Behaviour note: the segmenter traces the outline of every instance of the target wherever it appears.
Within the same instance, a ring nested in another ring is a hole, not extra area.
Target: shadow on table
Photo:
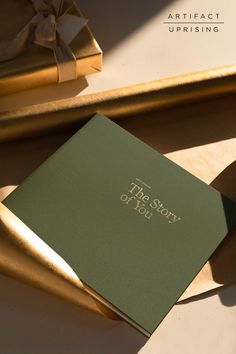
[[[161,0],[135,1],[137,0],[122,1],[100,0],[98,6],[94,6],[94,2],[85,0],[80,0],[79,5],[84,16],[89,19],[89,25],[94,33],[96,34],[96,38],[104,51],[105,55],[110,50],[116,46],[133,32],[145,24],[174,0]]]
[[[8,354],[63,354],[67,353],[74,354],[137,354],[144,345],[148,339],[123,321],[113,321],[91,312],[80,308],[55,297],[42,292],[40,290],[29,287],[14,280],[0,275],[0,309],[1,353]]]
[[[209,260],[213,279],[218,284],[225,285],[224,290],[220,287],[182,301],[183,304],[194,301],[198,301],[213,295],[218,294],[218,295],[223,305],[231,307],[236,305],[236,228],[236,222],[235,218],[236,212],[236,206],[233,207],[234,202],[236,202],[236,161],[235,161],[230,165],[220,174],[215,178],[211,184],[211,186],[215,188],[231,200],[228,200],[223,197],[222,202],[225,207],[225,215],[229,230],[231,230],[223,241],[216,250]]]
[[[17,142],[12,142],[4,144],[0,144],[0,201],[5,196],[7,192],[1,190],[1,188],[8,188],[9,185],[9,190],[14,186],[18,185],[32,172],[42,163],[66,141],[72,134],[67,132],[62,134],[56,134],[52,137],[46,136],[38,138],[28,139]]]
[[[231,230],[227,236],[217,249],[211,258],[210,263],[213,277],[216,282],[220,284],[232,284],[236,283],[236,227],[232,225],[236,225],[236,206],[233,207],[232,201],[236,202],[236,160],[231,165],[226,168],[221,174],[217,176],[211,185],[232,200],[229,200],[223,198],[223,202],[225,209],[226,220],[228,225],[229,230]],[[236,305],[236,294],[234,294],[234,298],[229,296],[229,292],[220,292],[219,295],[221,300],[223,304],[227,306],[231,306]]]
[[[132,119],[121,118],[118,122],[126,129],[130,131],[146,143],[158,151],[163,154],[212,143],[236,137],[236,104],[235,106],[236,94],[208,100],[200,102],[190,103],[176,107],[161,110],[148,114],[143,114]]]

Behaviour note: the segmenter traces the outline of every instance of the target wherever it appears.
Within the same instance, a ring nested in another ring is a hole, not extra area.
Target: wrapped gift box
[[[58,69],[55,57],[54,58],[53,50],[34,43],[26,50],[21,54],[11,60],[0,62],[0,96],[7,95],[19,91],[58,82]],[[62,17],[60,21],[57,21],[57,27],[60,31],[76,59],[77,71],[77,76],[81,76],[100,71],[102,63],[102,52],[89,29],[85,24],[85,19],[81,18],[79,13],[77,3],[72,1],[72,5],[66,15]],[[35,14],[35,10],[30,0],[11,0],[3,2],[0,15],[1,26],[0,37],[0,51],[2,43],[13,40],[31,20]]]

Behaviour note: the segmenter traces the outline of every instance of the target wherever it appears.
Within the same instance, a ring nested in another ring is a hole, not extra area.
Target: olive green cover
[[[130,322],[146,334],[151,334],[190,283],[231,228],[236,222],[236,205],[218,192],[148,146],[110,120],[100,115],[96,115],[5,200],[4,204],[60,255],[67,261],[82,281],[107,301]]]

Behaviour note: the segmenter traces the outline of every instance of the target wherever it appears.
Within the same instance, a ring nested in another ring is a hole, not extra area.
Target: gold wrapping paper
[[[11,111],[0,113],[0,141],[5,141],[62,129],[66,127],[77,127],[84,122],[95,113],[100,111],[113,119],[120,117],[126,117],[180,104],[232,93],[236,91],[236,65],[222,67],[184,75],[112,90],[91,94],[78,96],[78,97],[31,106]],[[44,69],[46,78],[48,69]]]
[[[58,74],[57,67],[52,50],[41,47],[37,45],[33,45],[28,51],[16,58],[0,64],[0,96],[7,95],[19,91],[50,84],[58,81]],[[99,71],[101,70],[102,60],[102,52],[92,34],[86,25],[72,41],[70,46],[77,60],[77,67],[78,75],[82,76]],[[15,37],[18,32],[30,21],[34,14],[33,6],[29,0],[9,0],[2,2],[1,6],[0,19],[2,31],[0,33],[0,42],[4,42]]]
[[[90,295],[82,283],[73,271],[63,259],[59,256],[38,237],[9,210],[0,202],[0,267],[2,273],[24,281],[32,285],[43,289],[66,299],[85,308],[111,318],[117,318],[112,312],[99,301]]]

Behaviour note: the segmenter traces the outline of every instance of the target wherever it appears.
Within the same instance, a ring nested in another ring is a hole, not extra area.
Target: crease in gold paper
[[[64,298],[83,307],[111,318],[116,318],[117,316],[105,306],[102,303],[102,299],[96,299],[90,295],[78,277],[67,263],[32,231],[18,218],[7,208],[0,202],[0,271],[5,274],[24,281],[32,285],[43,289],[56,295]]]

